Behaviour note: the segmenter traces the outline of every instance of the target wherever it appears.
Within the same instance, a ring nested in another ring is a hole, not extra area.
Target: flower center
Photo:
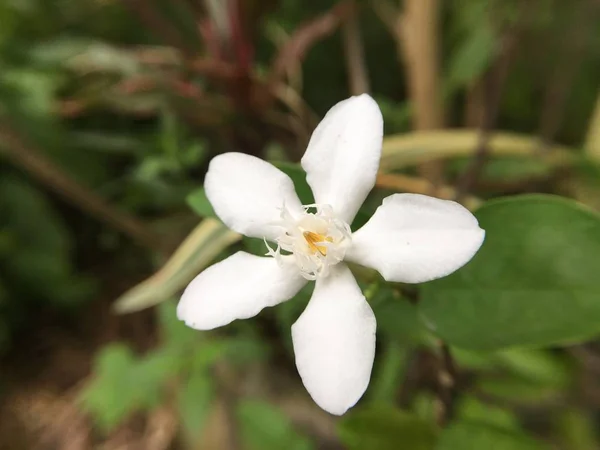
[[[311,280],[328,275],[330,267],[342,261],[351,240],[351,231],[347,223],[337,217],[330,205],[305,205],[303,214],[296,218],[286,209],[282,207],[281,218],[276,224],[282,228],[282,233],[276,239],[277,249],[272,249],[267,243],[268,254],[279,260],[282,256],[281,250],[292,255],[304,278]]]

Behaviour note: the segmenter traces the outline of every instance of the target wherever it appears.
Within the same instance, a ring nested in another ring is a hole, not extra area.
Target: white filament
[[[295,217],[283,206],[281,213],[281,220],[274,224],[282,228],[282,233],[276,239],[277,249],[272,249],[267,242],[268,254],[281,261],[281,250],[293,256],[302,276],[308,280],[312,280],[328,275],[330,267],[342,261],[351,242],[351,231],[349,225],[335,215],[331,205],[304,205],[304,213],[299,217]],[[319,242],[311,244],[306,236],[311,233],[319,236]]]

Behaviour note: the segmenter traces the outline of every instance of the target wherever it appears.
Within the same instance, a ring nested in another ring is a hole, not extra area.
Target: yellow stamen
[[[309,231],[304,231],[303,235],[310,249],[314,253],[318,252],[325,257],[327,253],[327,246],[319,245],[321,243],[326,241],[329,242],[333,242],[333,240],[330,236],[326,236],[316,233]]]

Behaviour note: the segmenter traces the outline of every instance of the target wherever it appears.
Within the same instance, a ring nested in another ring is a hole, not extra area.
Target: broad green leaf
[[[415,450],[432,450],[435,444],[436,436],[434,425],[404,411],[391,407],[378,406],[367,409],[360,409],[353,410],[343,416],[338,425],[338,433],[343,444],[350,450],[396,450],[400,448]]]
[[[279,410],[268,403],[259,401],[249,400],[244,400],[239,403],[237,411],[237,416],[241,429],[241,433],[245,447],[251,450],[311,450],[315,448],[309,439],[294,429],[289,419]]]
[[[156,273],[121,296],[114,305],[114,310],[119,313],[129,313],[150,307],[175,296],[182,289],[202,270],[211,263],[213,259],[227,247],[240,239],[240,235],[226,228],[222,223],[215,219],[206,218],[190,234],[161,269]]]
[[[440,439],[434,450],[481,450],[485,449],[496,450],[542,450],[544,447],[539,443],[525,434],[503,430],[503,429],[476,422],[469,422],[465,421],[456,423],[451,425],[441,433]]]
[[[600,333],[600,276],[600,218],[594,213],[567,199],[544,195],[527,195],[488,202],[476,214],[481,226],[486,232],[486,239],[480,251],[464,268],[445,278],[425,284],[422,288],[420,311],[426,322],[439,336],[456,346],[472,349],[492,350],[515,346],[541,347],[559,343],[579,341],[588,339]]]

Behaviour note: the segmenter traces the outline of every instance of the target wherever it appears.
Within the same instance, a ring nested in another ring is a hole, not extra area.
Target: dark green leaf
[[[312,191],[306,180],[306,174],[299,164],[284,162],[274,162],[273,164],[290,177],[295,185],[296,191],[303,205],[313,204],[314,202]]]
[[[179,413],[186,431],[191,441],[194,442],[201,436],[208,416],[214,395],[214,390],[212,381],[208,375],[196,372],[189,378],[178,392],[178,401]]]
[[[486,239],[480,251],[470,263],[451,276],[423,285],[420,310],[426,321],[437,334],[454,345],[474,349],[500,349],[512,346],[546,346],[563,342],[586,340],[600,332],[600,303],[598,297],[600,290],[600,217],[574,202],[559,197],[543,195],[528,195],[492,201],[483,206],[476,214],[482,228],[486,230]]]
[[[132,412],[138,409],[153,407],[159,400],[163,384],[167,378],[179,369],[175,353],[164,351],[158,351],[141,358],[135,358],[130,349],[123,345],[113,344],[103,349],[97,359],[95,366],[96,375],[93,381],[82,393],[83,407],[92,414],[100,428],[105,431],[109,431]]]
[[[481,450],[485,449],[496,450],[541,450],[543,447],[538,442],[523,434],[508,431],[481,423],[473,422],[460,422],[452,425],[443,431],[440,437],[436,450]]]
[[[205,191],[203,187],[197,189],[192,192],[187,196],[186,200],[188,204],[195,213],[203,217],[216,217],[214,210],[207,197]]]
[[[430,450],[434,448],[436,437],[434,425],[408,413],[391,407],[378,406],[367,409],[357,409],[346,414],[339,423],[338,429],[340,438],[349,450],[396,450],[400,448],[415,450]]]
[[[279,410],[268,403],[257,401],[246,400],[239,403],[237,413],[237,415],[241,428],[243,440],[249,450],[310,450],[315,448],[308,438],[298,433],[293,427],[289,419]]]

